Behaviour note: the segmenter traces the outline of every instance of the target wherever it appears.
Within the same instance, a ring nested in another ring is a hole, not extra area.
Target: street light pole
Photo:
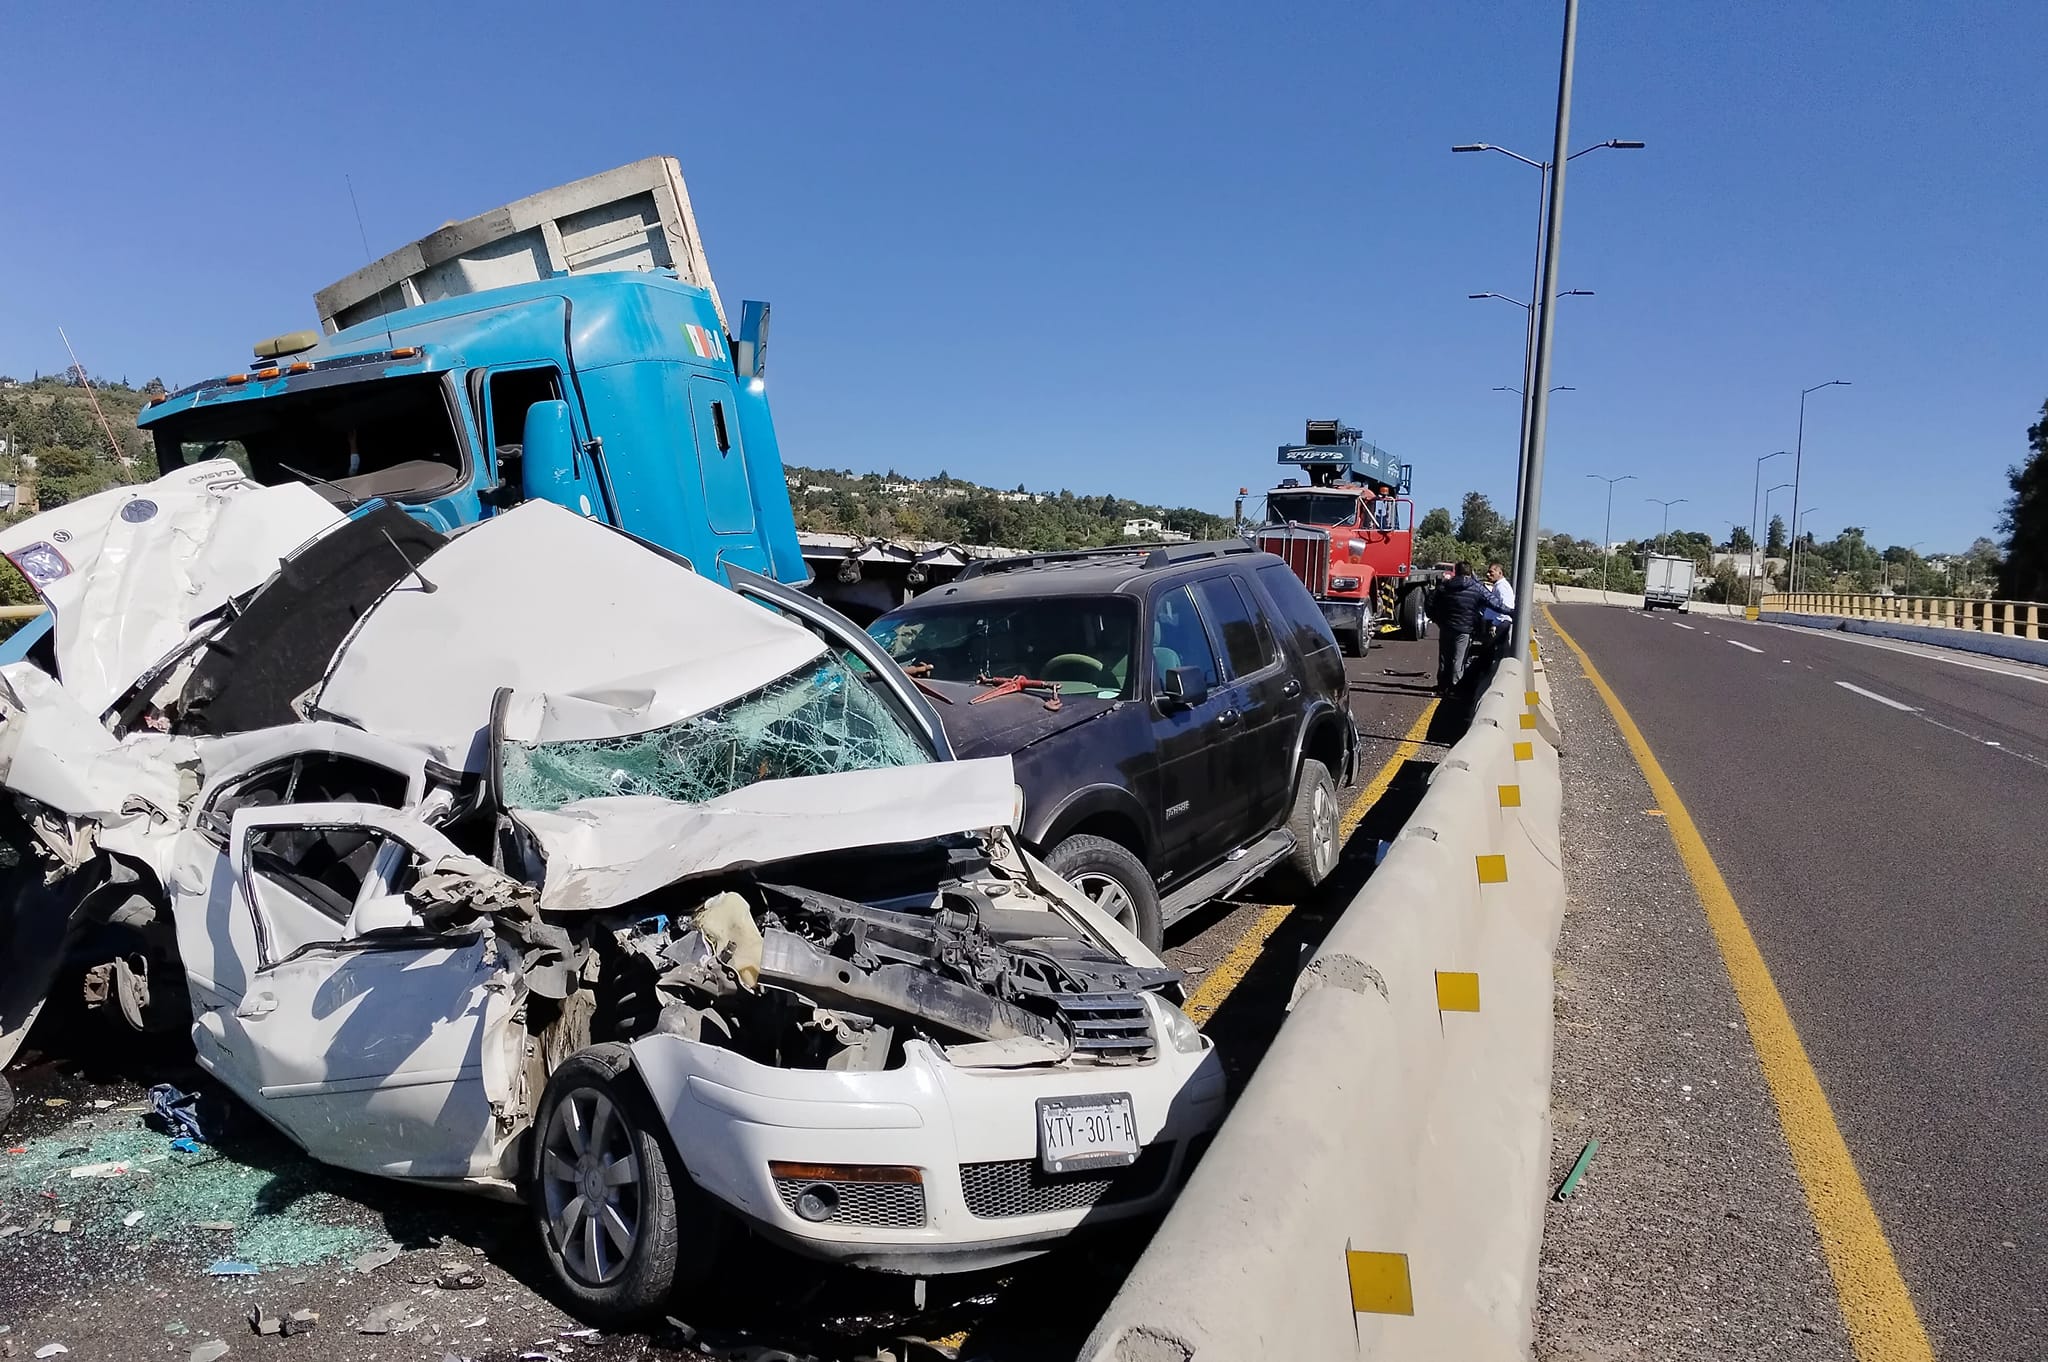
[[[1795,468],[1793,506],[1793,518],[1795,530],[1802,513],[1799,503],[1801,470],[1803,465],[1803,423],[1806,398],[1812,393],[1828,386],[1851,386],[1848,380],[1831,380],[1801,391],[1797,440],[1795,444]],[[1796,585],[1796,574],[1798,551],[1798,541],[1795,533],[1789,552],[1788,567],[1788,580]]]
[[[1668,546],[1666,542],[1668,535],[1669,510],[1671,506],[1685,503],[1690,499],[1680,498],[1667,500],[1655,498],[1646,498],[1647,501],[1659,504],[1663,507],[1663,523],[1659,538],[1659,553],[1668,553]]]
[[[1760,527],[1758,516],[1758,494],[1762,464],[1770,459],[1784,455],[1786,451],[1777,451],[1760,457],[1756,461],[1755,474],[1753,482],[1752,531],[1752,569],[1748,604],[1756,606],[1756,587],[1759,579],[1758,556],[1758,535]]]
[[[1539,221],[1532,300],[1545,300],[1544,305],[1530,308],[1525,334],[1522,437],[1518,455],[1514,588],[1519,602],[1532,599],[1541,496],[1540,483],[1549,372],[1548,354],[1552,330],[1550,298],[1556,287],[1557,241],[1562,218],[1564,165],[1597,149],[1643,149],[1643,141],[1611,139],[1566,155],[1577,22],[1577,0],[1566,0],[1555,134],[1551,161],[1539,161],[1500,147],[1484,143],[1453,146],[1453,152],[1498,152],[1539,171]],[[1527,610],[1517,613],[1512,636],[1515,656],[1528,658],[1530,626]]]
[[[1793,532],[1790,550],[1795,552],[1798,546],[1799,527],[1816,508],[1810,506],[1795,509]],[[1788,580],[1791,590],[1798,591],[1797,566],[1797,556],[1790,558],[1788,564]],[[1795,500],[1798,493],[1795,487]]]
[[[1602,587],[1603,599],[1608,590],[1609,568],[1611,561],[1611,513],[1613,485],[1619,481],[1634,480],[1635,475],[1621,475],[1613,478],[1587,473],[1587,477],[1607,483],[1607,505],[1603,531],[1603,564]],[[1518,594],[1517,601],[1522,598]]]
[[[1769,506],[1769,497],[1777,491],[1790,489],[1792,483],[1776,484],[1770,489],[1764,489],[1763,496],[1763,512],[1764,518],[1767,524],[1770,517]],[[1789,575],[1788,577],[1788,592],[1790,588]]]

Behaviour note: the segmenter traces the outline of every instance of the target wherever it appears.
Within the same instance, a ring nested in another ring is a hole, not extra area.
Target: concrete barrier
[[[1918,643],[2033,664],[2048,665],[2048,641],[1937,625],[1912,624],[1885,620],[1767,610],[1760,617],[1768,622]]]
[[[1535,591],[1537,599],[1554,603],[1596,603],[1641,609],[1644,599],[1641,593],[1626,593],[1559,585],[1539,584]],[[1706,615],[1741,616],[1744,612],[1743,605],[1709,602],[1696,599],[1688,603],[1685,612]]]
[[[1425,796],[1369,881],[1301,972],[1289,1016],[1196,1173],[1081,1352],[1086,1362],[1242,1362],[1259,1357],[1525,1359],[1531,1347],[1542,1208],[1548,1181],[1553,947],[1564,909],[1558,826],[1562,797],[1547,677],[1512,660],[1497,667],[1468,732],[1437,767]]]

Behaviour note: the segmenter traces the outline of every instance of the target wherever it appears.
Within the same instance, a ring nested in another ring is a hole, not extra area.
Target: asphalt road
[[[2048,679],[2039,669],[1907,646],[1876,646],[1799,628],[1566,605],[1554,612],[1624,702],[1696,821],[1775,978],[1937,1354],[1944,1359],[2037,1359],[2048,1355],[2048,1163],[2041,1114],[2048,1095]]]
[[[176,1153],[141,1124],[149,1083],[195,1083],[188,1052],[174,1043],[145,1045],[70,1008],[51,1008],[8,1075],[18,1089],[18,1107],[0,1120],[0,1356],[27,1357],[49,1342],[65,1342],[71,1356],[119,1362],[186,1358],[192,1347],[218,1338],[244,1354],[322,1362],[375,1358],[504,1362],[537,1354],[569,1362],[724,1360],[832,1362],[1041,1359],[1073,1354],[1144,1245],[1150,1226],[1078,1240],[1014,1270],[933,1281],[921,1306],[904,1279],[820,1268],[758,1245],[742,1250],[721,1298],[650,1334],[587,1335],[555,1300],[526,1215],[515,1207],[338,1173],[306,1159],[254,1117],[199,1154]],[[1330,882],[1296,902],[1265,883],[1192,916],[1169,933],[1167,959],[1187,971],[1191,1007],[1217,1041],[1240,1090],[1279,1024],[1297,967],[1370,873],[1377,841],[1392,836],[1421,797],[1430,767],[1462,717],[1430,706],[1436,643],[1379,645],[1346,667],[1363,744],[1345,855]],[[313,1333],[288,1339],[255,1338],[244,1316],[254,1306],[279,1314],[310,1307],[322,1317]],[[358,1333],[374,1311],[407,1305],[419,1322],[406,1332]],[[220,1258],[260,1263],[256,1276],[209,1276],[208,1265]],[[401,1255],[364,1273],[351,1270],[358,1256],[390,1242]],[[132,1159],[124,1174],[72,1179],[68,1168]]]

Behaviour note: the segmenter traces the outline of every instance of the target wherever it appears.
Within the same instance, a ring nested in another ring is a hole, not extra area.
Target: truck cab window
[[[486,440],[495,453],[500,481],[508,486],[517,486],[527,410],[536,403],[561,399],[561,385],[556,371],[550,367],[499,372],[489,375]]]
[[[230,457],[266,486],[303,481],[337,504],[353,505],[376,497],[423,500],[452,491],[461,481],[466,455],[440,374],[403,374],[288,391],[256,401],[221,402],[192,408],[154,427],[159,467],[166,473],[213,458]]]

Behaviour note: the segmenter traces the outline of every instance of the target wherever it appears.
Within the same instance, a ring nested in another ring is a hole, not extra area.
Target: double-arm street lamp
[[[1609,567],[1611,560],[1611,514],[1613,486],[1620,481],[1634,480],[1635,475],[1620,475],[1616,477],[1607,477],[1603,475],[1586,474],[1590,478],[1607,483],[1607,504],[1603,532],[1603,563],[1602,586],[1603,598],[1608,589]]]
[[[1666,500],[1652,497],[1645,500],[1660,505],[1663,509],[1663,523],[1659,538],[1659,552],[1668,552],[1668,547],[1665,541],[1668,537],[1669,512],[1671,506],[1678,504],[1684,504],[1690,499],[1680,498]]]

